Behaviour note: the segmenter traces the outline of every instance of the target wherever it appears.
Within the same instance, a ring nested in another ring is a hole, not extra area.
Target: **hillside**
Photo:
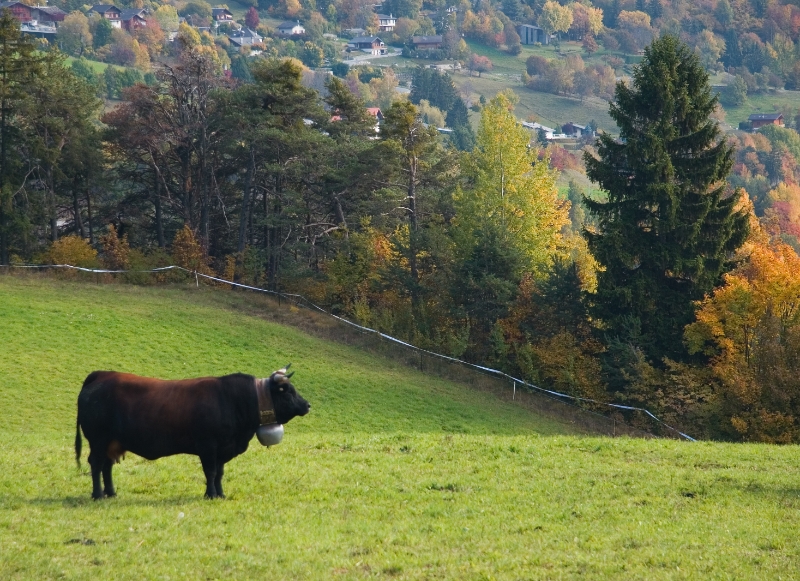
[[[340,579],[384,578],[407,579],[797,579],[800,455],[796,447],[592,438],[567,435],[565,428],[484,394],[407,369],[389,360],[316,339],[264,319],[241,294],[176,287],[164,289],[86,284],[0,276],[0,406],[6,411],[0,432],[0,578],[124,579],[205,578]],[[203,501],[200,462],[189,456],[146,462],[130,454],[115,471],[119,498],[96,503],[89,500],[90,477],[75,470],[72,448],[75,398],[84,375],[95,368],[113,368],[168,378],[236,371],[266,373],[291,360],[296,368],[295,385],[313,404],[312,413],[289,424],[283,444],[268,450],[257,445],[227,466],[227,501]]]

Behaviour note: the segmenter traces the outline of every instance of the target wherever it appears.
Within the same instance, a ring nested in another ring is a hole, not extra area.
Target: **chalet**
[[[379,55],[386,54],[386,48],[384,42],[379,37],[373,36],[368,37],[356,37],[349,41],[347,46],[349,50],[359,50],[374,55]]]
[[[212,9],[212,17],[213,21],[220,23],[225,22],[233,22],[233,14],[226,8],[216,7]]]
[[[586,127],[588,126],[580,125],[576,124],[572,122],[569,122],[562,125],[562,132],[569,136],[580,137],[587,134],[592,131]]]
[[[120,19],[121,10],[113,5],[94,5],[89,11],[90,13],[94,12],[98,14],[102,17],[110,21],[113,28],[122,28],[122,23]]]
[[[146,27],[145,10],[143,9],[128,9],[120,11],[120,19],[123,29],[130,32],[143,27]]]
[[[766,125],[777,125],[783,127],[784,125],[783,115],[780,113],[770,113],[766,114],[751,114],[747,120],[752,124],[752,129],[755,130]]]
[[[415,50],[425,50],[442,48],[441,47],[443,40],[442,35],[434,35],[430,36],[412,36],[411,42]]]
[[[32,16],[41,24],[54,26],[63,21],[67,13],[55,6],[35,6],[32,10]]]
[[[521,44],[532,45],[537,43],[545,45],[549,44],[550,36],[541,28],[536,26],[524,24],[517,27],[517,31],[520,37]]]
[[[299,21],[286,21],[279,24],[276,28],[279,34],[286,36],[301,35],[306,33],[305,28],[301,25]]]
[[[371,115],[375,117],[378,123],[382,122],[384,120],[384,116],[382,113],[381,109],[377,107],[369,107],[368,109],[367,107],[367,112]]]
[[[239,30],[232,32],[228,37],[231,44],[238,47],[255,45],[263,43],[263,38],[254,31],[246,27],[244,27]]]
[[[377,16],[379,23],[379,30],[382,32],[389,32],[393,31],[396,25],[396,18],[391,15],[377,14]]]
[[[8,1],[0,3],[0,9],[7,9],[15,19],[22,23],[27,23],[35,19],[33,13],[34,8],[21,2]]]

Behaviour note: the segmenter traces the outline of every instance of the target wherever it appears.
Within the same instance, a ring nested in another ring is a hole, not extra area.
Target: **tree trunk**
[[[90,187],[87,186],[86,194],[87,208],[87,219],[89,234],[89,241],[92,246],[95,243],[92,217],[91,202]]]
[[[243,193],[238,242],[237,251],[241,254],[245,247],[247,228],[248,216],[250,204],[250,195],[255,169],[255,148],[251,145],[250,152],[250,159]]]
[[[78,187],[78,179],[76,178],[73,184],[73,209],[76,233],[82,238],[86,238],[86,234],[81,215]]]
[[[154,193],[155,221],[157,240],[159,248],[165,248],[165,240],[163,228],[163,215],[160,192],[161,185],[158,174],[154,173]]]

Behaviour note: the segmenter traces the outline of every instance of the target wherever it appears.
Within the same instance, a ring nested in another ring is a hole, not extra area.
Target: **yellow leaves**
[[[116,270],[126,270],[130,264],[130,254],[131,250],[126,235],[120,238],[114,226],[110,224],[108,233],[100,238],[100,242],[103,248],[103,261],[107,269]]]
[[[88,241],[76,235],[72,235],[63,237],[53,243],[45,255],[45,262],[52,264],[67,264],[75,266],[88,267],[96,266],[97,251],[89,245]]]
[[[713,375],[719,380],[730,409],[730,425],[746,439],[775,442],[789,442],[795,438],[792,410],[785,407],[800,395],[800,384],[797,376],[796,361],[800,354],[800,259],[791,247],[781,243],[769,244],[762,239],[750,242],[749,257],[740,267],[725,277],[724,284],[698,304],[695,322],[686,327],[685,339],[691,353],[701,352],[710,356]]]
[[[568,222],[568,205],[559,200],[555,183],[558,173],[549,167],[549,159],[537,160],[536,151],[529,147],[530,135],[517,121],[511,112],[512,100],[506,93],[500,93],[484,107],[477,136],[477,147],[465,164],[464,173],[471,177],[474,185],[471,190],[457,193],[457,222],[469,232],[478,228],[488,220],[496,224],[509,237],[509,243],[516,245],[528,258],[530,270],[539,270],[548,263],[559,242],[561,227]]]

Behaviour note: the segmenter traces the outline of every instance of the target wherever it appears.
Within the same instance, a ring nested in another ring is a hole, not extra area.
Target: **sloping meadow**
[[[570,428],[476,390],[425,375],[391,360],[314,338],[246,311],[240,293],[176,287],[163,289],[77,283],[36,277],[0,277],[0,579],[365,579],[795,579],[799,577],[800,456],[796,448],[588,437],[570,433]],[[254,441],[249,450],[226,466],[226,501],[203,501],[204,480],[197,457],[179,456],[149,462],[129,454],[115,470],[118,498],[91,502],[86,440],[80,472],[74,463],[75,401],[83,379],[94,369],[113,369],[167,378],[246,372],[263,376],[291,361],[297,390],[313,404],[311,414],[288,423],[283,443],[267,450]]]

